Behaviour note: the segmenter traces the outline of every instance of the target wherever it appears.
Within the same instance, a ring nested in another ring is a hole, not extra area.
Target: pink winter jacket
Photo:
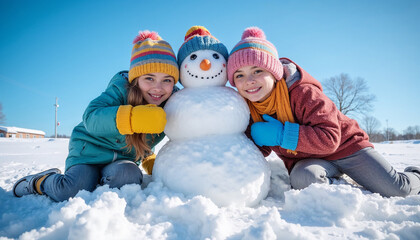
[[[297,154],[287,153],[287,150],[277,146],[269,147],[265,146],[260,148],[264,156],[268,156],[273,151],[283,160],[289,174],[296,162],[300,160],[312,158],[328,160],[337,160],[348,156],[364,148],[373,146],[369,141],[368,135],[361,129],[356,121],[346,116],[338,110],[333,102],[324,94],[320,83],[300,67],[290,60],[286,58],[281,58],[281,62],[289,62],[296,65],[297,69],[300,73],[301,78],[294,82],[288,89],[292,111],[296,122],[300,125],[299,130],[299,137],[296,150]],[[246,133],[250,138],[250,129],[251,121]]]

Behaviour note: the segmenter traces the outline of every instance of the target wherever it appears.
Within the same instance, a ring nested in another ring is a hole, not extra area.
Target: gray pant
[[[397,196],[403,196],[419,194],[420,190],[420,174],[409,172],[399,173],[386,161],[382,155],[372,148],[369,147],[361,150],[345,158],[337,160],[330,161],[319,159],[307,159],[297,162],[290,174],[291,187],[297,189],[302,189],[313,183],[331,183],[332,178],[339,178],[342,174],[346,174],[356,182],[368,190],[386,197]]]
[[[140,169],[134,162],[126,160],[119,160],[106,165],[94,165],[87,164],[75,165],[71,167],[64,174],[54,174],[49,176],[42,182],[41,191],[46,195],[56,201],[63,201],[75,196],[80,190],[94,191],[98,184],[103,185],[107,184],[112,188],[119,188],[126,184],[134,183],[138,184],[142,183],[143,176]]]

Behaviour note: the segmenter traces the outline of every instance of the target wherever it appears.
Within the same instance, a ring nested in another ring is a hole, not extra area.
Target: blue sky
[[[155,30],[177,50],[183,42],[186,31],[193,25],[203,25],[230,50],[239,41],[244,28],[251,26],[257,26],[264,30],[268,40],[276,46],[280,56],[292,59],[318,80],[322,81],[345,72],[354,78],[360,77],[366,80],[372,94],[376,96],[373,114],[381,123],[381,129],[387,125],[401,132],[409,126],[420,125],[420,43],[420,1],[397,0],[371,1],[357,0],[353,1],[343,0],[314,1],[308,0],[292,1],[225,1],[147,1],[80,1],[24,1],[0,0],[0,99],[6,119],[5,125],[41,130],[46,132],[48,136],[54,134],[54,109],[55,97],[59,98],[59,122],[58,133],[70,135],[73,128],[81,121],[83,113],[88,104],[104,90],[112,76],[119,71],[128,69],[133,40],[139,30]]]

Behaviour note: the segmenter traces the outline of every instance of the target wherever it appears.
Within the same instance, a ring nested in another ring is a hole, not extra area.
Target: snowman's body
[[[209,50],[201,50],[193,53],[197,58],[186,58],[181,65],[181,80],[185,88],[174,94],[166,104],[167,124],[165,128],[165,132],[170,140],[162,147],[157,156],[153,170],[153,180],[160,180],[169,188],[190,196],[201,195],[208,197],[219,206],[225,206],[234,204],[239,205],[253,206],[267,195],[270,183],[270,170],[268,164],[256,146],[243,134],[249,123],[249,110],[247,104],[237,92],[230,88],[224,86],[226,82],[226,62],[223,57],[217,59],[213,58],[216,52]],[[210,59],[211,67],[207,66],[203,67],[203,59]],[[197,67],[197,62],[201,63],[201,67]]]

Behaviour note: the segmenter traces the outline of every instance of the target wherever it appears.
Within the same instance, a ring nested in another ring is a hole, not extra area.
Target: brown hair
[[[126,147],[128,152],[131,152],[134,147],[136,155],[136,161],[140,159],[140,160],[147,156],[151,153],[151,147],[147,144],[146,139],[146,134],[142,133],[135,133],[131,135],[126,135],[125,140],[126,138]],[[134,106],[148,104],[144,100],[143,96],[140,89],[138,85],[138,78],[136,78],[128,85],[127,94],[127,104]]]

